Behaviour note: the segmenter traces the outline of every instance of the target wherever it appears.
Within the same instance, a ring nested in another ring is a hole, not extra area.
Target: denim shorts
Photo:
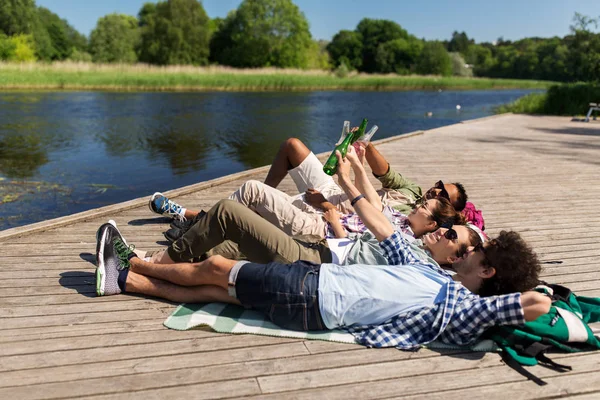
[[[251,307],[264,313],[274,323],[283,328],[301,331],[327,329],[322,320],[319,308],[318,291],[318,286],[320,265],[305,261],[297,261],[291,264],[271,263],[267,264],[245,263],[239,270],[235,283],[235,292],[238,299],[243,305]]]

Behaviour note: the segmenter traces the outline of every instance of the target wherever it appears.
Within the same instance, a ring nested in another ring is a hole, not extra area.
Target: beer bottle
[[[348,150],[348,147],[361,137],[364,134],[368,120],[364,118],[358,130],[355,132],[348,134],[340,144],[336,146],[327,160],[323,167],[323,171],[328,175],[333,176],[337,170],[338,160],[336,155],[336,151],[339,151],[344,158]]]

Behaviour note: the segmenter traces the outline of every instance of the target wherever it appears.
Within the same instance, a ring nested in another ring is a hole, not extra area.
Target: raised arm
[[[363,164],[364,148],[361,146],[356,147],[352,146],[349,150],[346,156],[354,171],[355,175],[355,181],[354,183],[357,188],[377,210],[383,210],[383,205],[380,197],[371,183],[365,170]]]
[[[355,210],[368,229],[374,234],[378,241],[383,241],[394,233],[394,228],[387,218],[364,197],[352,204]],[[340,153],[337,151],[338,163],[338,167],[337,171],[339,184],[345,192],[349,199],[356,199],[361,193],[355,185],[351,181],[349,175],[350,167],[350,163],[346,158],[342,158]]]
[[[376,176],[383,176],[388,172],[389,168],[389,164],[385,158],[384,158],[370,141],[365,150],[366,159],[371,169]]]

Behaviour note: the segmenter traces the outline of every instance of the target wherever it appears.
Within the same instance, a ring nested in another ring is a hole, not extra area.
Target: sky
[[[575,12],[594,17],[600,16],[600,0],[410,0],[293,0],[308,19],[313,37],[319,39],[329,40],[341,29],[353,30],[362,18],[387,19],[397,22],[412,35],[429,40],[439,40],[450,39],[453,31],[464,31],[478,42],[491,42],[501,37],[508,41],[535,36],[542,37],[563,36],[567,34]],[[71,0],[36,0],[37,5],[46,7],[66,20],[80,32],[87,35],[93,30],[99,17],[115,12],[136,16],[141,6],[149,0],[107,0],[93,1]],[[201,2],[210,18],[225,17],[229,11],[238,7],[242,0],[205,0]]]

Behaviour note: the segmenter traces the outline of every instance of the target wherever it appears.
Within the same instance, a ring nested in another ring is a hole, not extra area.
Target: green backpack
[[[541,365],[561,372],[572,370],[570,366],[558,364],[544,354],[549,351],[576,352],[600,349],[600,332],[594,333],[587,323],[600,322],[600,298],[577,296],[564,286],[544,283],[534,289],[539,292],[544,293],[552,297],[552,305],[550,311],[533,321],[528,322],[521,326],[499,326],[487,331],[485,336],[495,342],[502,350],[502,357],[506,364],[541,386],[547,383],[528,372],[523,366]]]

